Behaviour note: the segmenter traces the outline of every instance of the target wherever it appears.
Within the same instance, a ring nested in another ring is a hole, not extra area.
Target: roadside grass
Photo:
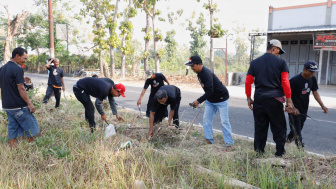
[[[240,188],[229,183],[226,177],[233,178],[260,188],[336,188],[335,169],[336,157],[318,157],[299,150],[292,144],[286,146],[286,155],[282,158],[274,158],[275,146],[267,145],[265,154],[261,156],[253,151],[253,141],[235,136],[234,152],[224,152],[225,146],[222,133],[214,133],[216,144],[206,145],[203,141],[203,128],[193,127],[189,133],[181,148],[179,146],[190,124],[188,123],[181,124],[181,130],[165,128],[166,121],[155,127],[154,136],[151,141],[147,141],[148,125],[148,119],[136,119],[137,113],[126,109],[118,109],[120,115],[124,118],[125,122],[117,122],[108,107],[106,110],[110,122],[115,125],[118,134],[105,140],[104,128],[106,124],[101,120],[99,114],[94,114],[98,129],[94,134],[90,134],[88,125],[84,117],[84,108],[76,99],[69,97],[67,102],[62,98],[61,108],[55,109],[52,100],[47,104],[41,104],[42,96],[34,95],[33,101],[37,109],[35,115],[39,123],[41,134],[33,143],[27,143],[25,138],[18,139],[16,149],[10,149],[8,144],[7,131],[7,118],[4,112],[0,112],[0,122],[2,126],[0,130],[0,188],[132,188],[134,180],[140,180],[144,182],[147,188]],[[197,165],[224,175],[220,177],[198,171]],[[120,144],[127,141],[131,141],[131,147],[127,149],[120,149]]]

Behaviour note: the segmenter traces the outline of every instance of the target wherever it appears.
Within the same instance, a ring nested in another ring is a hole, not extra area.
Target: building
[[[314,60],[320,64],[321,72],[317,72],[318,84],[336,85],[336,1],[326,0],[326,2],[321,3],[309,4],[294,6],[277,8],[270,6],[269,9],[269,16],[267,37],[268,41],[272,39],[277,39],[281,41],[283,49],[287,52],[280,56],[288,62],[289,72],[290,78],[302,71],[304,63],[308,60]]]

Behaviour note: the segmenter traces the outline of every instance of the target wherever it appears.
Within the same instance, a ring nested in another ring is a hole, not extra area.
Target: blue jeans
[[[226,144],[226,146],[230,146],[234,144],[233,138],[232,137],[232,133],[231,126],[229,121],[228,110],[229,109],[228,100],[222,102],[216,103],[212,103],[207,100],[206,99],[205,106],[205,111],[203,117],[203,127],[205,139],[207,139],[212,143],[214,143],[213,134],[213,128],[212,130],[214,115],[215,117],[216,112],[219,111],[219,113],[221,121],[223,135],[224,141]]]
[[[26,134],[27,137],[31,137],[35,136],[40,132],[39,130],[37,121],[34,115],[30,113],[29,109],[27,108],[20,108],[22,109],[14,110],[5,110],[7,114],[8,120],[8,135],[9,139],[14,139],[25,134]]]

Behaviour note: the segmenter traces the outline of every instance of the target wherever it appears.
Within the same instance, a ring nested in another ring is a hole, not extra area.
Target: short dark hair
[[[27,52],[24,48],[20,47],[18,47],[14,49],[12,53],[12,58],[15,58],[16,55],[22,56],[25,52],[27,55]]]
[[[94,78],[98,78],[98,75],[95,74],[91,76]]]
[[[271,50],[274,46],[268,42],[267,49],[267,51]]]
[[[163,90],[158,90],[155,95],[155,97],[158,99],[156,100],[160,100],[167,97],[167,92]]]

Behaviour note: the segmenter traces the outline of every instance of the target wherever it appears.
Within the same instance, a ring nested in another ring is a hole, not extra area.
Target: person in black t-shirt
[[[179,114],[178,114],[181,98],[181,93],[179,88],[175,86],[171,85],[165,85],[160,88],[155,94],[155,95],[150,111],[150,115],[149,122],[150,126],[149,133],[149,140],[153,135],[153,126],[154,124],[162,122],[162,121],[165,116],[165,111],[167,110],[167,106],[170,105],[170,110],[168,120],[168,125],[166,126],[170,126],[172,120],[176,128],[179,128]]]
[[[293,115],[295,130],[299,138],[295,138],[295,142],[298,147],[304,147],[304,143],[302,141],[302,136],[301,132],[303,128],[307,115],[309,104],[309,97],[311,90],[314,97],[321,107],[324,113],[328,113],[328,108],[324,106],[324,105],[317,90],[318,90],[318,85],[314,73],[320,71],[318,68],[318,64],[314,61],[307,61],[304,65],[303,72],[297,75],[290,79],[290,83],[292,94],[292,100],[294,105],[296,109],[298,109],[299,115]],[[287,136],[287,141],[292,142],[295,136],[294,129],[290,127],[291,131]]]
[[[77,81],[73,87],[73,91],[76,97],[83,105],[85,109],[85,117],[89,124],[92,133],[95,129],[94,112],[94,107],[92,102],[89,96],[92,96],[98,99],[100,103],[96,103],[96,107],[101,116],[102,119],[106,121],[106,116],[102,109],[101,104],[104,98],[108,97],[109,103],[112,111],[118,120],[123,120],[123,118],[119,116],[117,111],[115,102],[114,97],[125,96],[124,91],[125,93],[125,86],[122,84],[115,84],[111,79],[107,78],[99,78],[87,77]]]
[[[286,53],[282,49],[281,41],[274,39],[269,42],[266,53],[251,62],[247,75],[245,85],[245,90],[247,98],[248,106],[253,112],[255,124],[254,125],[255,129],[254,140],[254,150],[257,152],[264,153],[264,149],[266,144],[269,125],[273,134],[273,139],[276,144],[276,151],[275,156],[280,157],[285,153],[286,126],[287,128],[285,116],[283,109],[283,103],[287,102],[286,111],[292,113],[295,109],[292,102],[291,95],[291,91],[288,78],[288,68],[286,63],[283,59],[276,57],[280,54]],[[251,98],[251,85],[255,82],[255,87],[254,102]]]
[[[2,103],[2,107],[6,112],[8,119],[8,135],[10,147],[14,147],[16,138],[25,134],[28,138],[28,142],[33,142],[35,136],[39,134],[39,130],[37,121],[34,115],[35,109],[28,96],[26,90],[24,86],[24,72],[21,66],[26,62],[27,56],[27,51],[20,47],[14,49],[12,53],[12,57],[10,61],[0,68],[0,82]]]
[[[55,108],[59,107],[60,104],[61,90],[65,91],[65,87],[63,77],[64,76],[62,68],[59,67],[59,59],[52,58],[52,59],[48,60],[50,61],[46,64],[46,68],[50,71],[49,73],[48,84],[45,97],[44,96],[43,103],[47,103],[52,93],[54,93],[56,101]],[[54,65],[51,64],[53,63]]]
[[[163,74],[159,73],[154,73],[152,69],[150,69],[146,71],[146,78],[147,78],[145,82],[144,87],[141,94],[139,99],[137,102],[137,106],[141,106],[141,102],[144,95],[148,87],[151,86],[151,90],[148,101],[147,106],[146,112],[146,116],[149,117],[150,115],[150,111],[151,105],[153,101],[155,93],[159,90],[159,88],[163,86],[164,84],[164,80],[169,86],[169,83],[165,76]],[[167,114],[167,111],[166,112]]]
[[[203,117],[203,126],[205,141],[210,144],[214,143],[212,126],[214,117],[217,111],[219,112],[222,127],[223,137],[226,144],[226,151],[231,151],[234,143],[232,136],[232,132],[231,127],[229,120],[229,111],[228,113],[229,104],[228,106],[229,93],[227,89],[218,78],[218,77],[202,64],[202,59],[198,56],[191,56],[189,62],[185,63],[185,65],[190,66],[192,70],[196,73],[199,81],[202,87],[205,92],[205,94],[192,103],[194,107],[198,107],[198,105],[205,101],[205,111]]]

